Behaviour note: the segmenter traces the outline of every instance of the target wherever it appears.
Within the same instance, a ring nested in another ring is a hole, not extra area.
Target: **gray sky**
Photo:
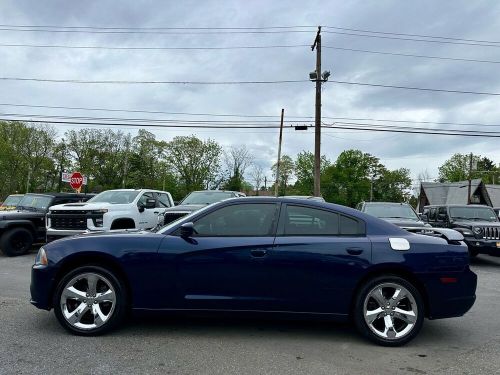
[[[81,2],[4,0],[0,6],[0,24],[114,27],[243,27],[319,25],[400,33],[432,35],[479,40],[500,41],[500,3],[493,1],[302,1],[89,1]],[[102,50],[0,47],[0,76],[61,79],[103,80],[241,81],[252,80],[303,80],[315,67],[315,54],[307,47],[264,49],[213,50]],[[79,107],[96,107],[175,112],[264,115],[275,115],[278,121],[281,108],[285,108],[285,116],[314,116],[314,84],[310,82],[269,85],[201,86],[179,85],[103,85],[1,81],[0,103]],[[500,124],[500,97],[377,88],[327,83],[323,89],[323,116],[423,121]],[[500,92],[500,64],[453,61],[372,54],[323,48],[323,70],[331,70],[333,80],[490,92]],[[500,139],[474,138],[405,134],[329,129],[323,131],[322,152],[332,161],[345,149],[355,148],[375,155],[390,168],[409,167],[414,178],[424,170],[436,178],[438,166],[455,152],[475,152],[500,162]],[[43,44],[54,45],[164,47],[190,46],[195,47],[312,44],[316,30],[307,33],[175,35],[169,34],[112,34],[24,32],[0,30],[0,44]],[[500,61],[500,47],[431,43],[324,33],[322,37],[323,46],[360,49],[399,53]],[[194,134],[199,137],[215,139],[225,147],[245,144],[256,154],[258,163],[267,168],[276,161],[278,130],[149,129],[160,139],[169,140],[175,136]],[[77,111],[73,110],[0,106],[1,113],[138,118],[223,120],[228,118]],[[293,156],[303,150],[313,151],[314,131],[284,131],[283,152]],[[452,127],[448,125],[398,124],[405,126]],[[70,127],[58,126],[60,136]],[[481,129],[500,132],[499,126]],[[478,127],[453,127],[472,130]],[[137,129],[127,128],[133,134]]]

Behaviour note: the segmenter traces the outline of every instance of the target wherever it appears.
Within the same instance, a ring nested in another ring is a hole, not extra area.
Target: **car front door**
[[[268,309],[271,296],[269,288],[270,273],[265,261],[273,245],[280,204],[272,203],[241,203],[225,205],[193,221],[194,233],[192,237],[184,238],[176,233],[166,237],[160,246],[159,252],[161,261],[165,266],[165,274],[170,276],[172,288],[167,288],[167,295],[176,295],[171,300],[176,302],[177,308],[198,309],[257,310]],[[169,303],[167,298],[165,303]]]
[[[158,207],[146,208],[146,204],[148,199],[156,199],[156,198],[153,192],[144,192],[139,198],[137,205],[139,210],[138,220],[138,227],[141,229],[148,229],[152,228],[157,224],[159,211]]]
[[[272,270],[272,280],[270,286],[274,298],[282,303],[280,310],[303,312],[315,312],[348,314],[352,294],[364,271],[371,261],[371,243],[365,233],[365,223],[359,219],[321,208],[316,208],[294,204],[288,204],[282,210],[275,245],[268,259],[269,265]]]

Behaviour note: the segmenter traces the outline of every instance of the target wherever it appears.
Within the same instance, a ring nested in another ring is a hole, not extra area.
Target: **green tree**
[[[353,207],[362,200],[369,200],[370,196],[371,181],[381,174],[384,167],[380,164],[379,159],[367,153],[364,153],[358,150],[348,150],[341,153],[334,164],[326,168],[322,185],[322,194],[326,201],[342,204]]]
[[[314,189],[314,153],[307,151],[301,151],[297,156],[295,163],[295,175],[297,179],[294,186],[295,193],[299,195],[313,195]],[[322,155],[320,161],[320,174],[322,177],[322,181],[325,171],[331,164],[325,155]]]
[[[288,184],[290,180],[294,175],[295,165],[291,157],[287,155],[283,155],[281,158],[279,170],[279,176],[278,180],[279,184],[278,195],[286,195]],[[277,162],[271,168],[273,175],[274,180],[276,181]]]
[[[410,170],[405,168],[396,169],[391,171],[383,168],[378,179],[373,182],[373,197],[375,201],[404,202],[410,200],[411,192],[412,180],[410,176]]]
[[[452,182],[463,181],[467,179],[469,174],[469,160],[470,156],[468,154],[464,154],[456,153],[449,159],[444,162],[442,166],[439,167],[439,182]],[[473,161],[479,161],[479,156],[473,156]]]
[[[193,135],[175,137],[172,141],[167,143],[166,149],[167,153],[166,159],[174,172],[178,177],[183,193],[187,193],[195,190],[213,188],[219,186],[222,181],[220,177],[220,162],[222,150],[220,145],[216,142],[212,140],[202,141]]]
[[[244,175],[246,170],[251,164],[253,160],[253,157],[248,149],[243,145],[238,147],[234,146],[230,147],[229,151],[224,152],[224,157],[228,175],[228,180],[222,185],[225,190],[239,191],[243,190]]]

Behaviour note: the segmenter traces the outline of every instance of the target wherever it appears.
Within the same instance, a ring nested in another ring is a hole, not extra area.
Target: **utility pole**
[[[370,191],[370,202],[374,201],[373,200],[373,186],[374,178],[375,177],[371,176]]]
[[[467,204],[470,205],[471,203],[471,184],[472,166],[472,161],[473,155],[474,154],[470,153],[469,164],[468,183],[468,193]]]
[[[275,192],[275,196],[278,196],[279,182],[280,163],[281,155],[282,135],[283,130],[284,114],[284,109],[282,109],[281,112],[280,132],[279,135],[278,156],[276,171]]]
[[[320,177],[321,145],[321,86],[324,78],[321,73],[321,26],[319,26],[315,40],[311,48],[312,52],[316,47],[316,74],[315,78],[316,86],[315,109],[315,143],[314,166],[314,196],[321,196],[320,183]]]

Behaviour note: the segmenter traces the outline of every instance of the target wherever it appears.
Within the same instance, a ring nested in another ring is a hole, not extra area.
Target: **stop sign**
[[[83,181],[83,177],[80,172],[73,172],[70,178],[70,185],[73,189],[77,190],[82,187]]]

